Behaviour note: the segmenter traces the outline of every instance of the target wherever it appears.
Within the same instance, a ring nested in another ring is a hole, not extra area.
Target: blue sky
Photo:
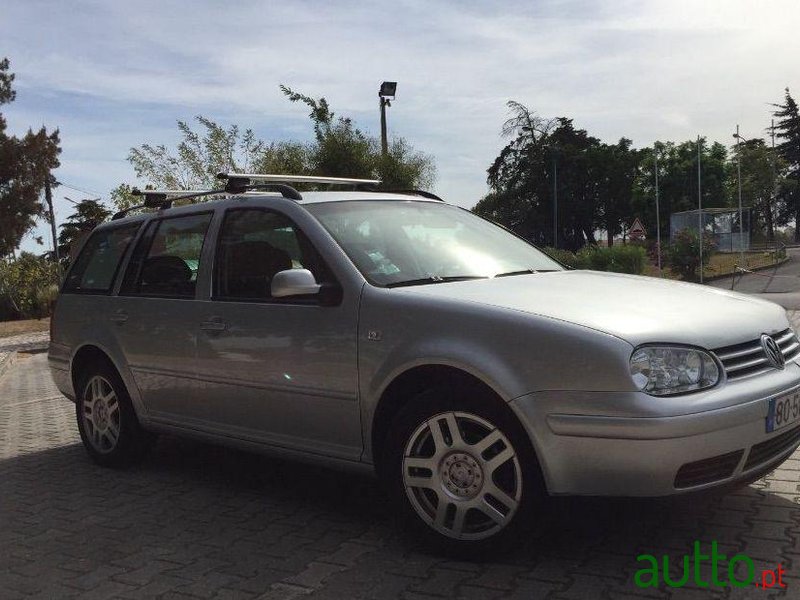
[[[17,101],[2,108],[12,132],[23,133],[30,126],[60,127],[63,150],[58,180],[104,198],[121,182],[137,182],[126,158],[130,147],[144,143],[173,145],[179,137],[174,122],[202,114],[220,122],[253,128],[263,140],[309,139],[312,134],[304,107],[287,102],[278,89],[280,82],[314,96],[325,96],[338,114],[350,116],[366,131],[379,133],[377,89],[382,80],[398,80],[398,96],[389,111],[389,132],[399,134],[436,159],[439,174],[434,190],[455,203],[470,207],[486,192],[485,171],[503,145],[499,133],[509,99],[520,101],[545,117],[566,116],[609,143],[625,135],[639,148],[659,139],[685,140],[700,134],[729,145],[737,122],[746,138],[761,135],[769,123],[769,102],[781,101],[787,85],[800,97],[799,40],[800,4],[796,0],[612,1],[565,0],[484,2],[294,0],[193,1],[84,1],[4,0],[0,22],[0,54],[10,57],[16,77]],[[55,196],[58,222],[72,211],[64,195],[78,200],[89,195],[61,187]],[[32,235],[50,235],[41,227],[23,242],[23,248],[37,250]]]

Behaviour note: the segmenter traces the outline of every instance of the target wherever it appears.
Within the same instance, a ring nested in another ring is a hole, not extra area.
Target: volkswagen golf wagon
[[[159,432],[377,473],[402,517],[422,534],[451,548],[482,549],[525,529],[547,495],[662,496],[751,481],[783,462],[800,443],[800,344],[780,306],[718,289],[654,278],[567,269],[521,238],[429,193],[362,191],[299,192],[288,185],[298,178],[239,176],[252,184],[227,197],[172,207],[163,194],[149,213],[121,215],[95,229],[67,272],[53,317],[49,361],[58,388],[76,404],[77,427],[90,457],[103,466],[120,467],[140,459]]]

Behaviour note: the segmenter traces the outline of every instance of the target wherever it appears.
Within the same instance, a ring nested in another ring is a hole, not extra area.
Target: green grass
[[[15,321],[4,321],[0,322],[0,338],[9,337],[29,333],[46,331],[49,329],[50,319],[46,318],[44,319],[21,320]]]
[[[768,252],[746,252],[744,255],[744,262],[742,263],[740,253],[720,253],[712,255],[710,262],[704,265],[703,273],[705,278],[723,275],[733,274],[737,266],[750,269],[773,265],[776,263],[772,253]],[[655,276],[659,276],[657,265],[653,263],[647,263],[643,275]],[[663,268],[663,278],[678,279],[680,278],[670,270],[666,263]]]

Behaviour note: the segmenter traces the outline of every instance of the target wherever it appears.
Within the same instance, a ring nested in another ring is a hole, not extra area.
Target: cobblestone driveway
[[[800,491],[800,452],[764,480],[728,495],[654,500],[554,500],[540,539],[505,557],[480,563],[455,562],[425,553],[397,532],[383,496],[373,480],[163,436],[147,462],[129,471],[105,470],[90,463],[79,443],[71,403],[59,396],[47,373],[45,355],[20,355],[0,383],[0,598],[313,598],[422,598],[619,599],[643,596],[653,598],[800,598]],[[690,552],[693,540],[701,540],[706,548],[716,539],[723,554],[747,553],[758,570],[784,565],[786,590],[696,588],[642,590],[633,583],[637,554],[681,556]]]

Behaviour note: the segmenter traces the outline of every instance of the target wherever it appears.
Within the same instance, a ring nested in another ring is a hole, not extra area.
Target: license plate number
[[[799,420],[800,418],[800,391],[770,399],[766,427],[767,433],[781,429]]]

